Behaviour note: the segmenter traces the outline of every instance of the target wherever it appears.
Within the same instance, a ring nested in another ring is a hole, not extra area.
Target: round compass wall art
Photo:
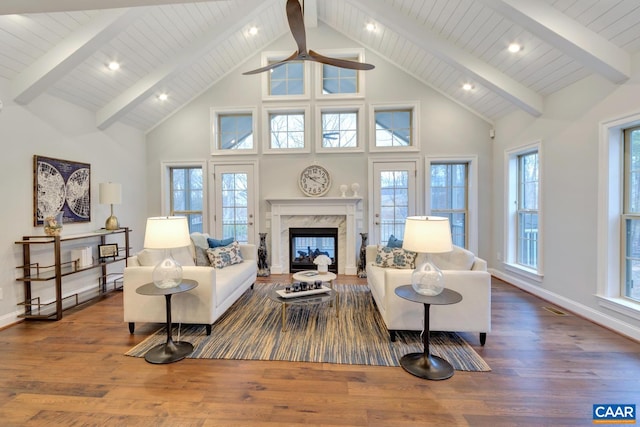
[[[90,222],[90,164],[75,162],[35,155],[34,160],[34,226],[42,225],[46,217],[52,217],[62,211],[64,223]]]

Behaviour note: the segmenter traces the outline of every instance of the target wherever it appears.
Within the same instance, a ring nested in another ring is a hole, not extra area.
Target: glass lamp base
[[[155,267],[152,274],[152,280],[156,287],[163,289],[176,287],[181,283],[183,278],[181,265],[169,255]]]
[[[421,295],[430,296],[440,295],[444,288],[444,278],[443,274],[439,268],[430,262],[426,262],[415,269],[412,274],[412,286],[415,291]]]

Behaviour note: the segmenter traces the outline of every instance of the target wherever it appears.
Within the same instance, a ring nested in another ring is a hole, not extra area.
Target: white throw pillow
[[[431,260],[436,266],[442,270],[471,270],[475,260],[475,255],[471,252],[463,248],[454,245],[452,252],[432,254],[429,255]]]

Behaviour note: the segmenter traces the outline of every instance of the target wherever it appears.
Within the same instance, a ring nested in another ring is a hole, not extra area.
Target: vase
[[[63,226],[63,212],[61,211],[54,215],[50,215],[45,217],[43,222],[44,230],[45,234],[49,236],[57,236],[61,233]]]
[[[319,264],[317,269],[318,273],[322,274],[326,274],[328,271],[328,265]]]

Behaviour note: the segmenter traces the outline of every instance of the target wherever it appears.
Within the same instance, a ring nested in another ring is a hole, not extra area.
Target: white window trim
[[[370,109],[369,118],[370,122],[369,127],[370,152],[415,152],[420,151],[419,126],[420,116],[420,105],[419,101],[412,101],[414,102],[398,103],[379,103],[370,105]],[[403,109],[410,109],[412,112],[412,122],[413,126],[411,130],[411,139],[412,145],[404,147],[380,147],[376,146],[376,134],[375,113],[380,111],[393,110],[401,110]]]
[[[623,203],[623,176],[624,166],[622,160],[624,145],[623,129],[640,125],[640,112],[638,112],[599,123],[599,151],[597,241],[597,293],[598,305],[636,319],[640,319],[640,305],[622,296],[621,288],[622,248],[621,230],[622,224],[621,219]]]
[[[303,61],[303,94],[297,95],[272,95],[269,93],[270,81],[270,73],[268,72],[261,73],[262,91],[262,99],[265,101],[275,100],[280,101],[287,101],[306,100],[310,99],[310,94],[311,68],[310,61]],[[288,51],[268,51],[261,54],[261,67],[265,67],[272,61],[280,61],[285,59],[290,56],[292,52]]]
[[[207,233],[209,231],[205,229],[208,224],[208,186],[206,177],[208,173],[207,168],[207,162],[204,160],[187,160],[183,161],[162,161],[160,166],[161,168],[160,178],[161,190],[161,215],[166,216],[170,214],[170,204],[171,202],[169,194],[170,190],[170,172],[171,168],[188,168],[199,167],[202,169],[203,177],[203,210],[202,208],[203,233]]]
[[[248,107],[244,108],[222,109],[210,108],[210,116],[211,128],[210,139],[211,155],[253,155],[258,154],[258,148],[260,139],[257,130],[257,124],[258,116],[256,107]],[[218,147],[219,137],[218,121],[220,115],[228,115],[230,114],[251,114],[252,118],[253,145],[253,149],[241,149],[237,150],[227,149],[222,149]]]
[[[544,276],[543,261],[543,238],[544,234],[543,229],[544,225],[543,216],[542,193],[544,188],[543,183],[543,161],[542,142],[539,140],[529,144],[505,150],[505,157],[504,162],[505,168],[504,175],[505,201],[504,199],[505,215],[504,244],[504,263],[505,269],[526,279],[541,283]],[[518,156],[529,153],[537,150],[539,171],[538,184],[538,264],[536,269],[531,268],[517,263],[517,226],[515,218],[515,213],[517,209],[518,188],[517,167]]]
[[[468,250],[476,254],[478,253],[478,160],[477,156],[427,156],[425,159],[425,212],[431,213],[431,174],[430,172],[432,163],[468,163],[467,177],[468,179],[467,210],[467,223],[468,227],[467,234],[467,240]]]
[[[364,152],[364,135],[366,131],[365,111],[364,104],[343,104],[337,105],[333,105],[317,105],[315,109],[315,122],[316,126],[315,150],[319,153],[334,153],[357,152]],[[322,114],[326,112],[353,112],[354,110],[357,114],[357,147],[332,148],[324,147],[323,146]]]
[[[286,107],[267,106],[263,108],[263,123],[262,127],[263,131],[263,154],[278,154],[301,153],[311,153],[311,145],[310,141],[311,137],[311,110],[309,104],[300,104],[298,105],[292,104]],[[304,115],[305,119],[304,124],[304,148],[295,148],[277,149],[271,148],[270,139],[270,121],[269,116],[273,113],[300,113],[301,111]]]
[[[357,91],[353,93],[323,94],[323,80],[322,63],[314,63],[316,68],[315,71],[317,76],[315,84],[315,95],[316,99],[345,99],[364,98],[365,94],[365,71],[357,71]],[[350,59],[356,57],[359,62],[365,62],[365,56],[364,49],[324,49],[317,52],[322,55],[335,58]]]

